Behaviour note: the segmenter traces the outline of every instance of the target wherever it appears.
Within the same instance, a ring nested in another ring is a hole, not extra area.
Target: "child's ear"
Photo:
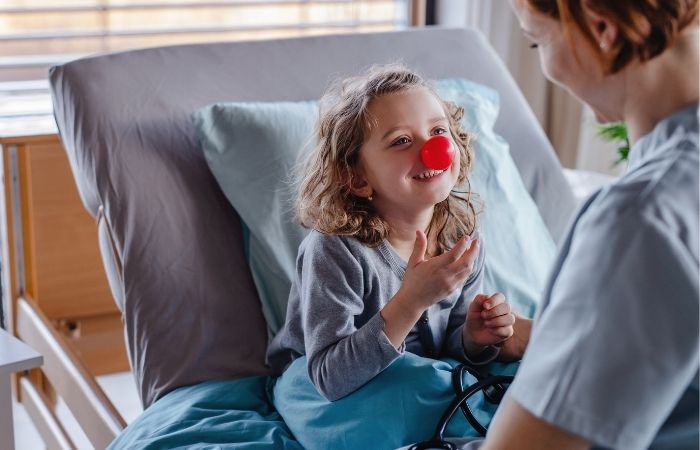
[[[354,173],[346,173],[345,175],[346,181],[349,186],[349,189],[352,194],[358,197],[365,198],[371,197],[373,193],[373,189],[369,183],[362,174],[357,171]]]
[[[352,178],[352,182],[350,185],[350,192],[354,195],[358,197],[365,198],[371,197],[373,193],[373,189],[367,181],[362,178],[356,176]]]

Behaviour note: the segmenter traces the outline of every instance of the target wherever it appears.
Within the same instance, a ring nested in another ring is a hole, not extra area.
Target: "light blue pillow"
[[[262,303],[263,312],[272,334],[276,333],[284,322],[289,291],[294,274],[297,249],[307,231],[293,221],[293,189],[289,183],[291,171],[296,167],[301,152],[308,151],[318,113],[318,102],[278,102],[274,103],[219,103],[205,107],[195,112],[193,119],[207,163],[225,194],[248,228],[248,252],[250,268]],[[465,109],[464,127],[478,136],[475,142],[476,163],[471,178],[472,188],[483,200],[480,230],[487,250],[484,289],[486,293],[503,292],[517,311],[531,317],[534,313],[555,254],[555,245],[510,156],[508,144],[492,130],[500,108],[498,94],[490,88],[462,79],[436,81],[435,87],[444,99],[453,101]]]

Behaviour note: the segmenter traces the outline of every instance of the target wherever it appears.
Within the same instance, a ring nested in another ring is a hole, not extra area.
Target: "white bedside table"
[[[0,328],[0,449],[14,449],[14,438],[12,404],[11,374],[14,373],[38,367],[43,364],[43,357],[24,343],[19,340],[4,330]]]

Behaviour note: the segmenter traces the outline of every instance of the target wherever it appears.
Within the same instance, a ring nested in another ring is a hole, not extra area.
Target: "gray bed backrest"
[[[371,64],[402,61],[430,78],[465,77],[499,90],[502,104],[497,130],[510,144],[513,157],[554,238],[559,237],[575,203],[547,139],[508,72],[480,34],[472,30],[416,29],[398,32],[311,37],[298,39],[163,47],[87,58],[52,68],[50,78],[56,119],[82,199],[93,216],[102,206],[104,225],[98,230],[111,236],[101,239],[103,253],[114,249],[116,262],[107,275],[123,309],[129,355],[145,406],[175,387],[209,379],[264,374],[265,327],[258,300],[242,253],[240,221],[218,188],[205,163],[196,142],[190,118],[193,111],[212,102],[237,101],[309,100],[318,98],[335,77],[355,74]],[[121,267],[122,274],[114,274],[114,267]]]

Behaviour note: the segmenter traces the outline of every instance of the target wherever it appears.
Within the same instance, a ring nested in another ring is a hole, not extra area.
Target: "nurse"
[[[698,449],[699,258],[698,55],[698,0],[510,0],[524,32],[540,56],[544,74],[593,108],[600,122],[626,121],[632,146],[628,170],[615,184],[595,194],[582,208],[566,236],[533,328],[530,344],[515,380],[480,449],[585,449],[589,448],[642,449],[650,448]]]

